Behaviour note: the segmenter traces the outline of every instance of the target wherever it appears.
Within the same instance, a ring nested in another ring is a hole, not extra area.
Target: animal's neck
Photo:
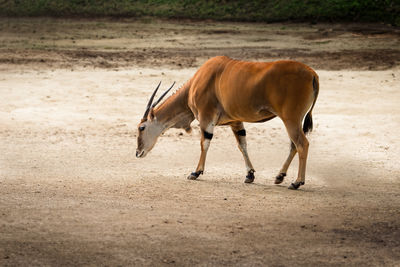
[[[194,116],[188,105],[188,94],[190,86],[190,81],[189,81],[181,87],[177,92],[168,98],[158,107],[154,110],[157,120],[162,123],[165,129],[164,130],[171,128],[182,128],[186,130],[186,131],[190,131],[190,123],[194,120]]]

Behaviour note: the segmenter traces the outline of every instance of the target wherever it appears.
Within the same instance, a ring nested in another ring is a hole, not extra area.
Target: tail
[[[319,85],[318,76],[314,76],[313,79],[313,84],[314,100],[312,105],[308,113],[306,114],[303,125],[303,131],[306,135],[309,132],[311,132],[313,128],[312,111],[316,102],[318,96],[319,90]]]

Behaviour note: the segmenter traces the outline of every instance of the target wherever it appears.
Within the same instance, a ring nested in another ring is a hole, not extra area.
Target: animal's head
[[[161,81],[151,96],[149,101],[145,112],[141,121],[138,125],[138,131],[137,144],[136,157],[141,158],[145,157],[149,151],[153,148],[158,138],[164,130],[164,126],[162,122],[158,120],[155,114],[154,109],[156,106],[165,96],[172,88],[174,86],[175,82],[173,84],[155,103],[152,103],[158,89],[160,88]]]

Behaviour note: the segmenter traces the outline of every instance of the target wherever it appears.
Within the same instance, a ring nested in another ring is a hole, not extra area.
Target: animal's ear
[[[150,121],[153,121],[155,117],[154,110],[152,107],[149,112],[149,113],[148,117]]]

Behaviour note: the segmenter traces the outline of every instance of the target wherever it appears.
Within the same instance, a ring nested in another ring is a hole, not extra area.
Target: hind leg
[[[245,163],[247,171],[247,175],[245,181],[243,182],[247,183],[251,183],[253,182],[255,178],[254,173],[255,171],[249,158],[247,150],[246,133],[244,126],[242,122],[238,122],[240,123],[235,123],[231,125],[231,128],[234,134],[237,141],[238,145],[239,148],[242,153]]]
[[[278,175],[276,176],[274,184],[278,184],[282,183],[287,173],[287,171],[293,159],[297,152],[297,150],[295,145],[292,141],[291,143],[290,150],[289,154],[287,158]]]
[[[295,146],[299,156],[299,166],[297,179],[289,187],[289,189],[298,189],[300,186],[305,184],[305,178],[306,166],[308,151],[309,143],[302,129],[300,121],[295,123],[288,121],[284,121],[285,126],[287,130],[289,136]]]

